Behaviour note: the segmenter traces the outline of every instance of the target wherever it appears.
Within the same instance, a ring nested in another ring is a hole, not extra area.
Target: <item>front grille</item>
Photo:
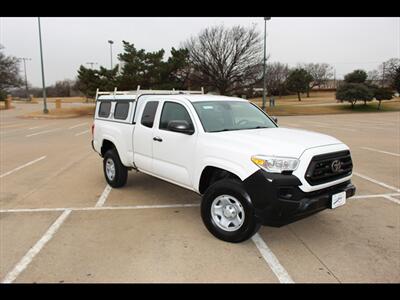
[[[306,172],[305,178],[307,182],[311,185],[316,185],[321,184],[339,179],[347,176],[351,174],[353,166],[351,157],[350,153],[347,149],[346,151],[342,151],[319,155],[313,157]]]

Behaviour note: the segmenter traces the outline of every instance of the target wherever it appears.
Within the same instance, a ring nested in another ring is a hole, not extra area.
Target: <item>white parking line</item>
[[[25,270],[27,266],[31,263],[32,259],[37,255],[46,244],[54,235],[72,211],[68,209],[64,211],[50,227],[37,243],[31,248],[29,250],[24,256],[17,264],[5,277],[1,283],[11,283],[17,278],[19,274]]]
[[[51,208],[36,208],[4,209],[0,209],[0,213],[18,213],[29,212],[27,213],[36,212],[49,212],[70,210],[73,211],[85,211],[108,210],[127,210],[134,209],[132,210],[141,209],[151,209],[174,208],[197,207],[201,204],[194,203],[192,204],[176,204],[154,205],[147,205],[125,206],[105,206],[83,207],[75,207]],[[349,198],[349,200],[357,199],[380,198],[384,197],[400,196],[400,193],[388,193],[386,194],[360,195]],[[397,199],[393,198],[394,199],[397,201]]]
[[[43,125],[39,126],[35,126],[28,129],[31,130],[41,128],[47,127],[49,125]]]
[[[87,130],[83,131],[79,133],[75,134],[75,136],[79,136],[85,134],[85,133],[89,133],[90,130]]]
[[[89,124],[86,122],[82,123],[80,123],[76,125],[70,127],[67,129],[71,129],[83,126]]]
[[[37,132],[32,134],[26,135],[26,137],[30,137],[38,135],[47,133],[59,130],[61,128],[55,128],[57,129],[53,129]]]
[[[400,193],[389,193],[387,194],[381,194],[365,195],[361,195],[353,196],[349,199],[360,199],[371,198],[375,198],[391,196],[399,196],[400,194]]]
[[[21,213],[26,212],[30,213],[33,212],[44,212],[63,211],[67,210],[76,211],[86,211],[109,210],[126,210],[149,209],[153,209],[174,208],[197,207],[201,204],[167,204],[165,205],[147,205],[125,206],[111,206],[87,207],[65,208],[32,208],[10,209],[0,209],[0,213]]]
[[[389,196],[384,196],[384,198],[398,204],[400,204],[400,200],[397,199],[393,197]]]
[[[43,157],[38,158],[23,165],[16,168],[5,173],[0,175],[0,178],[2,178],[15,172],[19,170],[35,163],[47,157],[45,156],[41,156]]]
[[[395,156],[400,157],[400,154],[391,152],[389,152],[381,150],[368,147],[359,147],[362,149],[368,150],[372,151],[386,154]]]
[[[381,182],[369,177],[356,172],[353,172],[353,174],[367,180],[379,185],[380,185],[384,187],[393,190],[397,192],[400,192],[400,189],[389,185],[382,182]]]
[[[97,203],[96,203],[95,207],[102,207],[104,204],[112,188],[111,186],[107,184],[107,185],[99,198]]]
[[[270,249],[258,233],[256,233],[252,238],[253,241],[266,262],[277,277],[280,283],[294,283],[293,279],[290,276]]]

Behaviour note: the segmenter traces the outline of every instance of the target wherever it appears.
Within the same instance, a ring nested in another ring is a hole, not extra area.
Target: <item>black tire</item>
[[[238,243],[246,240],[252,237],[257,232],[261,225],[257,221],[254,212],[254,208],[251,202],[251,200],[240,181],[231,179],[223,179],[213,184],[207,189],[202,198],[201,209],[201,214],[203,222],[209,232],[219,239],[227,242]],[[235,197],[239,201],[243,208],[245,216],[243,223],[236,231],[227,231],[219,227],[214,220],[212,216],[211,209],[214,199],[222,195],[227,195]]]
[[[111,149],[106,152],[103,158],[103,170],[106,180],[110,186],[114,188],[118,188],[123,186],[126,184],[127,180],[128,170],[122,163],[119,157],[117,150],[114,148],[115,149]],[[106,170],[106,164],[109,159],[114,163],[115,169],[115,175],[111,180],[108,176]]]

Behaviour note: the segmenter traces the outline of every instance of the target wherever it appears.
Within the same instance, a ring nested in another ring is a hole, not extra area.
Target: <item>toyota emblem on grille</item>
[[[341,166],[342,164],[340,160],[334,160],[331,165],[331,168],[332,172],[336,173],[340,171],[341,170]]]

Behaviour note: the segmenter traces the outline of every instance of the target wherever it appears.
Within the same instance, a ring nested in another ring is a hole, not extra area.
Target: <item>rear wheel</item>
[[[127,178],[128,169],[124,166],[120,160],[119,156],[115,148],[107,151],[104,156],[103,161],[103,169],[105,177],[109,185],[114,188],[122,187],[126,184]]]
[[[242,185],[241,181],[228,179],[218,181],[208,188],[203,197],[201,207],[201,212],[203,221],[208,230],[216,237],[224,241],[236,243],[246,240],[255,234],[261,226],[256,220],[254,213],[254,209],[249,196]]]

